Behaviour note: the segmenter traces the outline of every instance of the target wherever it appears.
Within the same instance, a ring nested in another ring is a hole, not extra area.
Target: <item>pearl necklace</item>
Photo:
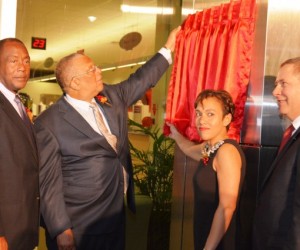
[[[210,155],[216,151],[220,146],[224,144],[224,140],[220,140],[211,147],[210,147],[208,143],[207,142],[201,152],[202,156],[202,158],[204,165],[208,165],[207,164],[210,158]]]

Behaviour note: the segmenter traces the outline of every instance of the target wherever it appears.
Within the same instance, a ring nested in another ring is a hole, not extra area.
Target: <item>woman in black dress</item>
[[[196,122],[196,126],[200,136],[203,141],[201,144],[196,144],[181,135],[173,125],[169,124],[171,132],[170,137],[174,139],[183,152],[188,156],[200,162],[193,179],[194,191],[194,249],[201,250],[226,249],[231,250],[238,249],[236,246],[236,212],[238,207],[242,184],[244,179],[245,171],[245,157],[238,143],[234,140],[228,138],[227,132],[234,115],[235,108],[231,97],[228,92],[221,90],[217,91],[213,90],[204,90],[198,96],[195,102]]]

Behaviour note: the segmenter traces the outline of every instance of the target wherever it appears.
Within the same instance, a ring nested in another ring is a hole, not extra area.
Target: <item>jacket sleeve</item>
[[[169,67],[169,63],[165,57],[161,54],[157,53],[148,61],[138,69],[135,73],[131,74],[129,78],[126,80],[114,85],[106,85],[103,92],[104,95],[114,100],[116,98],[123,100],[127,107],[137,102],[145,93],[149,89],[155,86],[166,71]],[[113,97],[110,95],[118,95],[118,97]]]
[[[63,191],[63,183],[61,167],[61,157],[58,143],[55,137],[47,127],[37,121],[34,125],[36,133],[38,146],[40,151],[40,195],[41,213],[48,231],[53,238],[67,229],[72,227],[71,222],[66,210]]]

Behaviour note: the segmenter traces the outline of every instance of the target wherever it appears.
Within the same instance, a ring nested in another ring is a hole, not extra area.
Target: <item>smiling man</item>
[[[25,250],[34,249],[38,244],[39,215],[38,166],[38,156],[35,139],[32,127],[17,94],[19,90],[25,87],[30,75],[30,58],[27,50],[25,46],[20,40],[14,38],[0,39],[0,142],[0,243],[0,250]]]
[[[290,121],[291,125],[288,129],[291,133],[288,138],[283,137],[285,144],[281,143],[280,149],[269,170],[262,184],[259,194],[254,222],[253,245],[253,250],[278,249],[300,249],[300,135],[300,76],[300,57],[290,59],[281,64],[275,83],[275,88],[272,95],[276,98],[278,105],[279,113]]]

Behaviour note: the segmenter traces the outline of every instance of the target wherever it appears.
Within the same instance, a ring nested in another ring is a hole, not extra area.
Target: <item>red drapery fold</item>
[[[166,115],[166,121],[175,125],[180,132],[191,140],[199,141],[200,139],[195,126],[195,120],[194,101],[199,92],[204,89],[225,89],[232,95],[236,108],[235,116],[229,130],[230,137],[239,141],[240,131],[242,124],[250,73],[252,47],[254,35],[255,15],[255,0],[239,0],[224,4],[189,15],[182,25],[182,28],[178,36],[176,44],[176,53],[174,56],[174,64],[171,76],[167,98]],[[164,132],[166,135],[170,132],[165,125]]]

